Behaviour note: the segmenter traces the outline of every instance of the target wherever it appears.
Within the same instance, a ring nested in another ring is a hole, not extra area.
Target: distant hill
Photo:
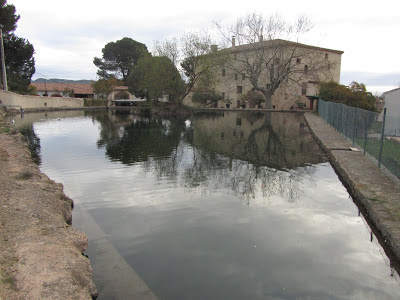
[[[39,78],[31,82],[42,83],[72,83],[85,84],[89,84],[93,81],[91,80],[73,80],[63,79],[53,78],[51,79]]]

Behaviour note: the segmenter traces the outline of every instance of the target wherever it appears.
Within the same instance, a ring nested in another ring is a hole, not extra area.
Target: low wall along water
[[[0,104],[7,106],[13,106],[20,107],[25,110],[49,109],[60,108],[84,108],[84,99],[78,98],[50,97],[27,95],[22,95],[16,94],[12,92],[0,90]]]

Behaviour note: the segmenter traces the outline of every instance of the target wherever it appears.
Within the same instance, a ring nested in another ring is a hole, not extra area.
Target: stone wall
[[[84,99],[78,98],[51,97],[36,96],[28,95],[22,95],[16,94],[12,92],[0,90],[0,104],[6,105],[19,106],[25,110],[34,109],[34,110],[41,109],[68,108],[80,108],[84,107]]]

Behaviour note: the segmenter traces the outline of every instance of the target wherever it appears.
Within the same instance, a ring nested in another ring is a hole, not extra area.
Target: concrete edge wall
[[[349,171],[352,167],[343,165],[337,156],[339,151],[333,151],[336,149],[331,149],[322,141],[327,137],[320,137],[311,119],[310,113],[306,113],[304,116],[311,133],[317,143],[321,148],[329,157],[329,161],[339,178],[353,199],[356,204],[361,205],[361,209],[366,215],[365,219],[379,241],[389,259],[394,258],[398,262],[393,262],[398,272],[400,272],[400,238],[399,231],[400,225],[397,220],[390,219],[384,211],[381,203],[375,203],[371,202],[371,190],[376,189],[376,187],[371,188],[364,185],[359,178]],[[394,197],[386,196],[386,201],[393,201],[397,202],[400,192],[394,182],[376,166],[374,165],[376,177],[386,177],[384,181],[389,187],[397,192]],[[371,163],[367,158],[363,157],[367,163]],[[335,130],[331,127],[333,132]],[[324,121],[320,122],[325,124]],[[350,147],[351,143],[347,146]]]
[[[34,109],[69,108],[84,108],[84,99],[80,98],[49,97],[38,96],[26,95],[22,95],[16,94],[12,92],[0,90],[0,104],[14,106],[19,106],[25,109]]]

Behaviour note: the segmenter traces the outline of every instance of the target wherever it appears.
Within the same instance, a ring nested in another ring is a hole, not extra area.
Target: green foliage
[[[84,102],[84,107],[98,107],[107,106],[107,100],[101,99],[86,99],[85,97]]]
[[[120,91],[116,93],[115,96],[115,100],[129,99],[129,95],[128,93],[123,91]]]
[[[167,97],[169,101],[176,101],[180,100],[185,90],[185,84],[175,66],[169,58],[165,57],[160,57],[144,56],[140,58],[131,75],[128,79],[128,85],[132,93],[133,93],[137,96],[145,97],[149,101],[156,101],[160,98]]]
[[[112,77],[108,79],[101,79],[92,82],[92,86],[95,92],[102,95],[102,98],[107,98],[109,94],[113,91],[116,86],[120,86],[123,85],[123,82],[113,77]]]
[[[20,17],[19,15],[16,15],[16,11],[15,6],[11,4],[7,4],[7,0],[0,0],[0,24],[2,28],[3,32],[4,33],[2,34],[11,32],[15,30],[17,26],[16,24]]]
[[[185,75],[189,80],[193,80],[195,72],[195,64],[196,58],[193,56],[189,56],[191,57],[187,57],[181,62],[181,66],[183,70]]]
[[[214,91],[210,92],[201,92],[195,91],[192,96],[192,100],[193,102],[202,104],[204,106],[211,104],[212,106],[216,106],[218,102],[219,101],[223,99],[222,95],[218,94]]]
[[[261,105],[265,100],[265,99],[262,93],[258,91],[249,91],[244,98],[244,100],[247,100],[249,104],[250,109],[251,108]]]
[[[97,73],[101,79],[120,78],[125,82],[131,73],[133,68],[141,57],[150,55],[145,45],[130,38],[126,37],[115,42],[110,42],[102,49],[103,57],[99,58],[95,57],[93,62],[99,69]]]
[[[376,111],[375,104],[375,97],[371,93],[366,91],[366,88],[364,84],[360,84],[356,82],[352,82],[349,87],[340,84],[332,81],[328,82],[324,82],[319,85],[319,98],[328,101],[345,104],[349,106],[357,107],[365,110]]]
[[[27,39],[17,37],[13,32],[17,26],[16,24],[20,16],[16,14],[14,5],[8,5],[5,0],[0,0],[0,25],[3,30],[3,39],[8,86],[10,90],[22,94],[30,94],[34,91],[29,87],[32,75],[35,73],[35,61],[33,57],[34,49]]]
[[[65,88],[63,92],[63,95],[66,96],[71,97],[71,98],[75,97],[75,94],[74,89],[69,88]]]

